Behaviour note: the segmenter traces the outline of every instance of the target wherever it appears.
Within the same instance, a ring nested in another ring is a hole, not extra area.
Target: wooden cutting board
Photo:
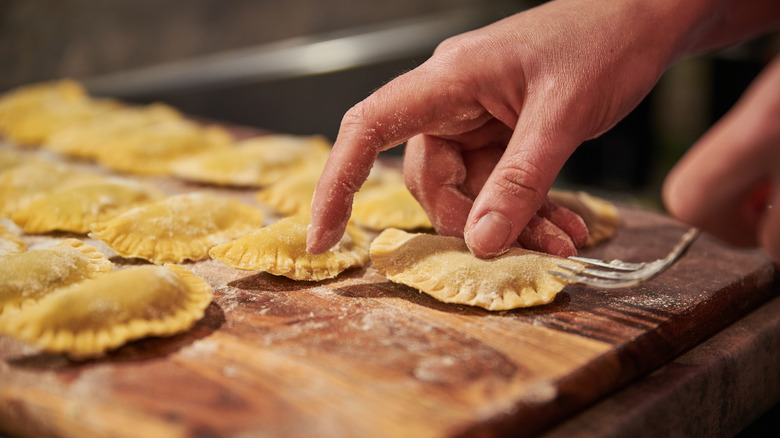
[[[210,260],[186,265],[213,285],[215,297],[204,318],[185,334],[134,342],[99,360],[75,363],[60,356],[42,353],[12,338],[0,336],[0,431],[22,436],[175,437],[276,437],[491,436],[510,433],[514,436],[532,436],[688,349],[771,297],[776,274],[772,263],[758,252],[733,250],[704,235],[675,266],[651,281],[629,289],[599,290],[575,285],[566,287],[549,306],[495,313],[476,308],[444,304],[406,286],[390,283],[370,267],[348,271],[335,280],[307,284],[261,273],[237,271]],[[671,248],[686,229],[666,216],[621,206],[624,223],[616,238],[584,255],[638,261],[660,258]],[[170,192],[212,190],[252,202],[252,192],[209,189],[160,179],[159,184]],[[32,245],[57,237],[28,238]]]

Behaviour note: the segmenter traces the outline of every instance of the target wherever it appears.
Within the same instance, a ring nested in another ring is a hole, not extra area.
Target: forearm
[[[719,49],[751,39],[771,31],[780,27],[780,1],[776,0],[692,0],[679,2],[682,8],[690,8],[695,11],[687,31],[681,34],[674,58],[678,59],[687,56]]]
[[[576,8],[585,8],[602,15],[602,19],[609,20],[625,39],[624,43],[643,50],[660,64],[661,69],[684,57],[718,49],[751,39],[780,27],[780,1],[776,0],[625,0],[620,2],[612,0],[557,0]]]

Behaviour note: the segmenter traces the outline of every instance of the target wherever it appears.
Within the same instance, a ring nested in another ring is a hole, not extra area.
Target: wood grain
[[[185,334],[135,341],[97,361],[73,362],[57,355],[46,354],[16,340],[0,336],[0,430],[23,436],[105,437],[384,436],[532,436],[675,357],[771,297],[775,271],[772,263],[758,252],[733,250],[704,235],[675,266],[651,281],[629,289],[605,291],[575,285],[566,287],[551,304],[541,307],[493,313],[477,308],[444,304],[406,286],[390,283],[369,267],[351,270],[334,280],[312,283],[231,269],[212,260],[185,265],[212,284],[216,295],[204,318]],[[684,227],[663,215],[621,206],[624,223],[615,239],[586,253],[590,256],[637,261],[663,256],[684,231]],[[252,191],[218,189],[160,178],[153,181],[170,193],[204,189],[253,203]],[[24,237],[33,246],[62,236]],[[116,263],[140,263],[113,258]]]

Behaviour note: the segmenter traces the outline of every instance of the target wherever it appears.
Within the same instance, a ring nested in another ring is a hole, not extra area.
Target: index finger
[[[453,111],[463,112],[464,105],[453,102],[451,97],[460,94],[443,92],[439,80],[432,74],[426,72],[423,66],[396,78],[347,112],[342,120],[338,136],[318,183],[312,201],[312,217],[307,238],[307,250],[313,254],[322,253],[337,243],[342,236],[349,218],[354,195],[366,179],[379,152],[398,145],[418,133],[449,133],[462,129],[462,125],[479,124],[481,114],[474,111],[472,117],[453,117]]]

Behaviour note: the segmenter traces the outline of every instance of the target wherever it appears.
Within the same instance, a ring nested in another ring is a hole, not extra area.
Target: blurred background
[[[3,0],[0,9],[0,92],[27,83],[67,77],[83,81],[91,93],[139,103],[164,101],[191,115],[295,134],[323,134],[334,140],[343,112],[393,77],[423,63],[442,39],[480,26],[543,2],[514,0],[289,0],[192,0],[185,2],[158,0]],[[612,131],[583,145],[573,156],[559,178],[559,185],[585,188],[659,207],[659,185],[669,168],[700,135],[729,108],[778,49],[778,38],[773,35],[715,54],[683,60],[674,65],[644,102]],[[396,148],[389,153],[399,154],[403,148]]]

